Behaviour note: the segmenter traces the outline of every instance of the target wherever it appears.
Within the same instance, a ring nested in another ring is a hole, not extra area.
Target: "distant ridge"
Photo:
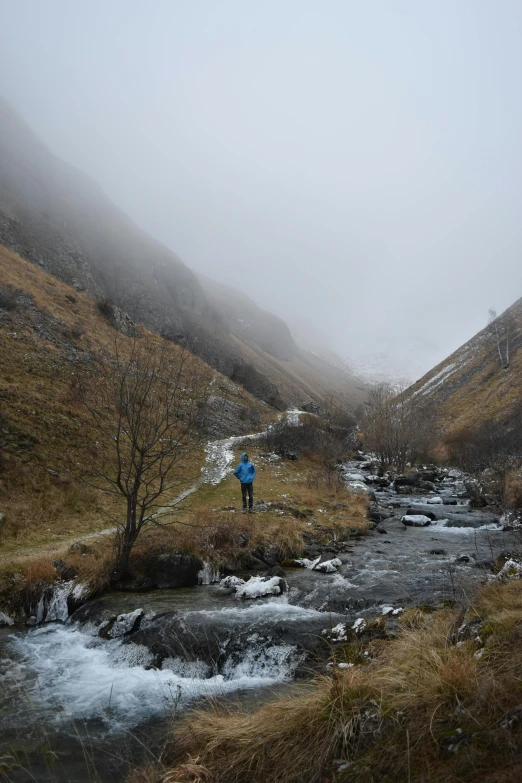
[[[333,395],[343,404],[353,408],[362,398],[359,382],[296,344],[288,327],[281,319],[262,310],[241,292],[205,278],[199,278],[171,251],[139,229],[130,218],[111,202],[95,182],[51,153],[7,102],[0,98],[0,243],[67,283],[96,297],[112,299],[144,324],[176,342],[188,339],[191,350],[216,369],[241,384],[260,399],[279,409],[309,398],[323,404]]]

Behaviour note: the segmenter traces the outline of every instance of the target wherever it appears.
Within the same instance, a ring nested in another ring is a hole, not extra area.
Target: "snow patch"
[[[268,579],[261,577],[252,577],[242,585],[238,586],[236,593],[236,598],[247,599],[253,599],[270,595],[278,595],[282,593],[282,581],[280,577],[275,576]]]
[[[427,526],[431,524],[430,518],[424,515],[420,514],[421,515],[405,515],[401,517],[401,522],[407,525],[410,525],[416,527],[422,527]]]

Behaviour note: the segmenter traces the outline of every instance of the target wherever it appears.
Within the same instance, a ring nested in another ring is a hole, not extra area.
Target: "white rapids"
[[[4,687],[12,693],[12,697],[26,699],[46,723],[60,725],[67,721],[101,720],[108,731],[120,731],[185,707],[190,701],[202,697],[218,697],[235,692],[262,688],[291,680],[295,669],[301,658],[294,646],[282,644],[263,648],[253,642],[239,661],[226,661],[222,674],[213,675],[204,662],[172,658],[165,661],[162,669],[149,668],[152,661],[151,652],[139,645],[123,645],[120,640],[101,640],[76,627],[53,624],[36,629],[25,635],[11,638],[12,659],[2,665]],[[23,717],[24,711],[21,707],[16,713]]]

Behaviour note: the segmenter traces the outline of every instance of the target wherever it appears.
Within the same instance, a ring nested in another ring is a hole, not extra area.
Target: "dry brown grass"
[[[65,537],[74,538],[109,526],[108,517],[121,514],[121,503],[74,480],[69,473],[69,460],[82,451],[96,438],[85,412],[71,393],[71,382],[78,370],[78,357],[100,353],[110,356],[114,349],[115,330],[100,314],[95,300],[57,280],[0,245],[0,278],[4,287],[25,293],[25,301],[5,314],[0,322],[0,510],[6,515],[0,534],[0,556],[10,556],[21,548],[35,548],[45,544],[60,546]],[[248,409],[261,410],[261,405],[239,387],[234,398]],[[204,455],[198,454],[193,461],[195,472],[199,470]],[[160,345],[165,341],[154,335],[149,338]]]
[[[113,548],[110,540],[104,540],[90,544],[86,553],[65,550],[52,553],[33,554],[22,558],[13,558],[3,561],[0,568],[0,604],[2,608],[16,614],[26,615],[32,609],[42,591],[57,580],[60,575],[53,562],[60,560],[75,571],[78,581],[87,586],[89,595],[93,596],[100,593],[108,587],[114,560]]]
[[[374,662],[320,678],[311,693],[269,702],[253,713],[221,706],[193,713],[174,733],[166,748],[163,767],[149,768],[145,778],[136,773],[132,783],[192,783],[203,780],[209,783],[293,783],[399,781],[431,783],[478,781],[485,783],[513,783],[521,779],[522,739],[522,718],[509,728],[501,728],[498,720],[522,702],[522,582],[484,587],[465,619],[480,618],[483,622],[481,643],[471,638],[457,645],[455,633],[463,614],[448,610],[432,613],[410,612],[397,639],[373,647]],[[481,644],[486,648],[481,658],[474,657]],[[342,769],[336,760],[347,763]]]
[[[264,548],[277,547],[288,558],[300,556],[305,545],[303,535],[309,533],[326,544],[349,528],[363,530],[367,527],[367,502],[364,496],[354,495],[335,483],[328,484],[322,479],[317,480],[317,464],[311,457],[304,457],[297,461],[280,461],[273,463],[261,458],[250,443],[250,455],[256,465],[255,500],[275,504],[267,510],[246,515],[242,514],[239,483],[231,474],[218,485],[204,485],[164,519],[165,527],[152,526],[143,531],[135,552],[134,567],[139,574],[140,561],[146,558],[147,552],[155,549],[174,550],[193,553],[212,563],[240,568],[246,564],[250,553],[258,547]],[[245,546],[245,532],[248,536],[248,542]],[[310,480],[315,486],[310,491]]]
[[[412,386],[412,390],[418,389],[425,383],[428,376],[433,377],[443,369],[453,364],[457,368],[442,385],[437,389],[437,393],[444,392],[444,396],[438,412],[438,418],[446,435],[468,427],[474,429],[480,426],[484,421],[509,419],[522,403],[522,350],[513,342],[510,358],[510,367],[506,370],[500,366],[495,338],[490,326],[476,336],[481,338],[466,350],[460,349],[432,370]],[[522,328],[522,307],[513,305],[513,322],[511,330],[512,336],[517,335]],[[439,454],[443,459],[447,456],[444,445],[439,445]]]

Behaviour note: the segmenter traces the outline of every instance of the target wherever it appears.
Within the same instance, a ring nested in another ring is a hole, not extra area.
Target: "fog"
[[[56,154],[89,174],[143,228],[175,251],[190,268],[242,289],[260,305],[284,317],[294,329],[313,332],[344,358],[358,358],[378,369],[417,378],[486,324],[489,306],[500,311],[522,295],[522,159],[522,3],[518,0],[378,1],[310,0],[88,0],[0,0],[0,90]]]

